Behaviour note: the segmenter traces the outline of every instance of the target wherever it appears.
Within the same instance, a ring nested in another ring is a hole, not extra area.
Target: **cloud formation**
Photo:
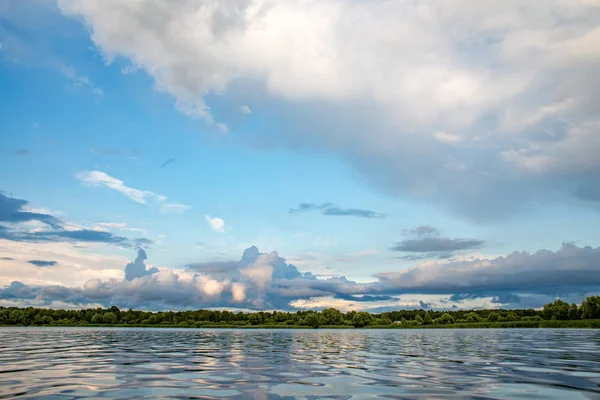
[[[323,215],[330,216],[352,216],[366,218],[384,218],[385,214],[375,212],[370,210],[350,208],[351,209],[345,209],[337,207],[332,203],[313,204],[311,203],[300,203],[297,208],[290,208],[288,213],[296,213],[314,211],[320,211]]]
[[[147,268],[144,262],[147,258],[146,252],[143,248],[138,249],[138,254],[136,258],[133,262],[127,264],[125,268],[125,279],[129,281],[133,280],[133,279],[154,274],[160,271],[155,267],[148,269]]]
[[[205,215],[205,218],[208,223],[209,227],[215,232],[224,233],[225,231],[225,222],[223,219],[215,217],[211,217],[210,215]]]
[[[551,0],[526,4],[494,0],[476,3],[404,1],[342,2],[332,0],[293,2],[262,0],[227,2],[215,0],[177,2],[165,8],[161,0],[131,4],[117,0],[58,0],[63,13],[83,19],[97,47],[109,61],[123,58],[153,78],[157,89],[172,95],[181,112],[215,123],[206,99],[216,94],[237,105],[246,103],[245,85],[254,84],[253,95],[265,104],[279,103],[277,125],[281,137],[265,134],[271,145],[300,145],[334,152],[345,158],[373,185],[390,194],[432,203],[473,220],[490,221],[526,211],[529,205],[550,198],[571,202],[580,186],[597,187],[600,168],[599,106],[595,99],[600,88],[600,45],[600,4],[596,1]]]
[[[541,250],[535,253],[517,252],[496,259],[445,263],[439,262],[425,263],[403,271],[377,274],[374,282],[358,283],[339,276],[321,279],[308,272],[303,273],[276,253],[262,253],[254,246],[246,249],[240,260],[191,264],[181,270],[146,268],[146,252],[139,249],[137,259],[125,266],[125,280],[90,279],[80,287],[68,287],[53,285],[37,286],[14,282],[0,290],[0,299],[19,301],[33,300],[45,302],[58,301],[75,304],[97,304],[150,309],[188,309],[217,307],[259,309],[282,309],[335,306],[379,310],[406,307],[416,308],[425,307],[449,308],[459,306],[471,307],[483,298],[488,306],[537,307],[559,295],[572,301],[581,301],[587,294],[599,292],[600,280],[597,270],[600,260],[600,248],[578,247],[572,244],[564,244],[559,251]]]
[[[76,174],[76,178],[81,181],[84,185],[94,187],[106,187],[121,193],[130,199],[138,203],[146,205],[152,200],[160,206],[161,212],[166,213],[182,213],[192,208],[186,204],[170,203],[167,202],[167,197],[150,191],[136,189],[125,185],[123,181],[100,171],[83,171]]]
[[[480,248],[484,245],[484,241],[475,239],[455,238],[441,237],[439,230],[431,226],[423,225],[410,230],[405,230],[403,234],[407,237],[390,248],[393,251],[410,253],[399,258],[411,260],[416,260],[424,258],[438,258],[440,259],[449,258],[458,252]]]
[[[55,261],[35,260],[31,260],[27,262],[37,267],[47,267],[56,265],[58,263]]]
[[[111,244],[123,247],[136,247],[142,244],[146,245],[153,244],[151,240],[144,238],[131,239],[121,236],[116,236],[109,232],[103,230],[87,229],[70,224],[52,215],[36,211],[31,211],[28,207],[28,201],[8,196],[0,192],[0,239],[6,239],[11,241],[32,242],[82,242]],[[23,227],[23,223],[36,223],[36,229],[28,229]],[[9,226],[1,225],[8,222]]]

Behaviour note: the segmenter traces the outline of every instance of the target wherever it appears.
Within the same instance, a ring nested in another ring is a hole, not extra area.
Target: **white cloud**
[[[262,0],[231,2],[212,0],[177,2],[166,7],[161,0],[131,3],[118,0],[58,0],[64,13],[81,17],[92,31],[92,39],[109,61],[122,56],[154,78],[156,89],[172,94],[180,111],[216,124],[205,101],[206,93],[234,95],[237,81],[258,82],[257,96],[289,103],[291,111],[279,120],[283,143],[305,142],[342,153],[371,180],[389,192],[439,202],[473,218],[500,217],[530,196],[523,192],[556,187],[547,178],[534,175],[566,171],[581,179],[600,169],[598,127],[600,78],[596,71],[600,69],[600,6],[598,1],[549,0],[542,2],[512,2],[493,0],[483,2],[433,1],[340,2],[333,0],[284,1]],[[463,152],[460,146],[439,146],[440,141],[447,144],[469,143],[470,152]],[[571,178],[563,187],[567,190],[574,184]],[[480,167],[480,159],[486,159],[485,169]]]
[[[105,173],[100,171],[84,171],[76,174],[76,178],[80,180],[84,185],[98,187],[107,187],[123,194],[132,200],[141,204],[147,205],[149,200],[152,199],[159,205],[162,213],[182,213],[192,208],[188,205],[176,203],[167,203],[167,197],[150,191],[136,189],[126,186],[124,182]]]
[[[244,114],[246,114],[248,115],[252,113],[252,111],[250,107],[246,105],[244,105],[240,107],[240,111]]]
[[[127,262],[127,258],[120,256],[103,255],[87,251],[68,243],[38,243],[18,242],[0,239],[0,286],[8,285],[13,281],[20,281],[35,285],[53,285],[76,286],[82,285],[89,279],[95,278],[110,279],[122,279],[124,267]],[[31,260],[38,260],[57,261],[56,265],[46,268],[38,268],[27,262]]]
[[[212,230],[216,232],[224,233],[225,229],[225,221],[219,218],[215,217],[211,217],[210,215],[206,215],[205,218],[209,225]]]
[[[164,203],[162,204],[161,205],[161,212],[164,213],[168,213],[179,214],[183,213],[188,210],[192,207],[184,204],[172,203]]]
[[[463,141],[463,138],[459,135],[454,133],[442,132],[437,132],[434,136],[436,140],[442,143],[451,144],[457,144]]]
[[[140,232],[145,232],[145,230],[144,229],[129,227],[125,223],[105,222],[103,223],[99,223],[92,229],[98,230],[102,230],[106,231],[113,230],[131,231]]]
[[[99,99],[102,99],[104,96],[104,91],[100,88],[96,86],[92,83],[88,77],[79,75],[72,66],[66,66],[62,68],[63,75],[71,81],[71,85],[76,88],[80,88],[80,87],[89,89],[92,93],[95,96]]]
[[[97,187],[102,186],[115,190],[123,194],[132,200],[141,204],[147,204],[148,198],[152,198],[157,196],[154,192],[135,189],[127,186],[120,180],[100,171],[84,171],[76,174],[76,178],[80,180],[84,184],[88,186],[93,186]]]

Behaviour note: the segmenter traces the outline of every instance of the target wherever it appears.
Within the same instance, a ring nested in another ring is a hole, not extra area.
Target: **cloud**
[[[457,252],[481,248],[485,242],[481,240],[474,239],[454,238],[440,237],[440,233],[436,228],[425,225],[414,228],[403,232],[408,237],[392,246],[389,250],[401,252],[411,253],[400,258],[415,260],[425,258],[448,258]]]
[[[507,256],[490,259],[444,263],[437,262],[427,263],[404,271],[375,274],[380,280],[384,292],[397,293],[475,294],[488,293],[495,295],[499,293],[525,293],[554,294],[562,292],[579,292],[588,290],[600,284],[600,277],[597,273],[597,267],[600,263],[600,248],[580,247],[565,242],[559,251],[540,250],[532,254],[525,252],[515,252]]]
[[[152,198],[157,196],[154,192],[135,189],[127,186],[120,180],[100,171],[84,171],[76,174],[76,178],[80,180],[84,185],[98,187],[103,186],[119,192],[134,201],[143,204],[147,204],[148,198]]]
[[[144,229],[129,227],[125,223],[107,222],[104,222],[96,224],[95,229],[96,230],[112,230],[110,229],[128,231],[144,232]]]
[[[61,285],[34,285],[14,281],[0,290],[0,298],[27,305],[27,301],[49,302],[58,301],[75,305],[96,304],[148,309],[192,309],[217,307],[259,309],[319,308],[331,306],[347,309],[365,309],[381,311],[403,308],[434,308],[439,309],[512,306],[519,307],[539,307],[558,295],[573,302],[579,302],[589,293],[597,293],[600,282],[597,267],[600,262],[600,248],[580,247],[565,243],[559,251],[541,250],[535,253],[518,252],[496,259],[446,263],[436,262],[423,263],[407,270],[377,274],[375,281],[363,283],[354,282],[344,277],[318,278],[309,272],[303,273],[275,252],[263,253],[253,246],[245,250],[241,258],[236,261],[189,264],[186,269],[149,268],[145,265],[146,253],[140,249],[136,259],[125,267],[125,280],[90,278],[80,286],[68,287]]]
[[[138,278],[145,276],[151,275],[158,272],[158,269],[154,267],[149,269],[148,270],[144,262],[147,258],[146,252],[141,248],[138,251],[138,255],[134,261],[128,264],[125,269],[125,279],[129,281]]]
[[[56,261],[52,261],[36,260],[31,260],[27,262],[37,267],[47,267],[56,265],[57,263]]]
[[[211,217],[210,215],[206,215],[205,218],[209,225],[212,230],[216,232],[223,233],[225,232],[225,221],[219,218],[215,217]]]
[[[240,107],[240,111],[244,114],[248,115],[252,113],[252,111],[249,106],[245,105],[244,105]]]
[[[164,168],[170,164],[176,161],[174,158],[170,158],[163,162],[160,166],[160,168]]]
[[[0,222],[11,223],[17,223],[33,221],[37,221],[55,228],[59,227],[62,223],[57,218],[51,215],[47,214],[30,211],[27,211],[28,201],[7,196],[7,195],[0,191]]]
[[[21,149],[14,151],[13,155],[14,154],[20,156],[25,156],[29,154],[30,153],[29,150],[25,149]]]
[[[191,207],[191,206],[183,204],[175,203],[162,203],[160,207],[162,213],[173,214],[180,214],[185,212],[192,208]]]
[[[389,194],[434,204],[475,221],[490,221],[523,212],[558,189],[562,201],[570,201],[573,186],[591,180],[594,185],[600,168],[599,105],[594,100],[600,88],[600,55],[598,22],[600,7],[596,1],[551,0],[543,5],[535,1],[524,4],[495,0],[473,4],[448,2],[342,2],[334,1],[280,2],[272,0],[223,1],[180,2],[165,9],[160,0],[133,4],[116,0],[59,0],[62,13],[80,18],[91,31],[91,39],[109,62],[120,59],[145,71],[154,80],[156,89],[173,95],[177,107],[185,114],[214,122],[207,99],[217,94],[233,104],[243,104],[249,85],[258,100],[278,105],[277,136],[267,133],[256,140],[269,140],[271,145],[305,146],[334,153],[348,160],[372,185]]]
[[[384,218],[385,214],[378,213],[373,211],[362,209],[345,209],[339,208],[330,203],[315,204],[307,203],[300,203],[297,208],[290,208],[288,213],[295,213],[313,211],[321,211],[322,214],[328,216],[352,216],[366,218]]]
[[[87,89],[98,99],[102,99],[104,96],[104,91],[100,88],[94,85],[87,76],[83,76],[78,74],[72,66],[62,66],[62,72],[65,77],[69,79],[73,88],[83,88]]]
[[[124,247],[133,247],[141,243],[152,244],[151,240],[143,238],[131,239],[121,236],[117,236],[105,231],[86,229],[69,223],[47,213],[32,211],[28,207],[29,201],[7,196],[0,191],[0,223],[9,223],[11,227],[0,225],[0,239],[25,242],[82,242],[112,244]],[[22,223],[36,223],[37,228],[32,230],[23,229]]]
[[[165,196],[149,191],[136,189],[125,185],[124,182],[105,173],[100,171],[83,171],[76,174],[76,178],[81,181],[84,185],[94,187],[106,187],[121,193],[130,199],[141,204],[147,205],[151,198],[155,203],[160,204],[161,212],[166,213],[182,213],[192,208],[184,204],[172,203],[167,203]]]

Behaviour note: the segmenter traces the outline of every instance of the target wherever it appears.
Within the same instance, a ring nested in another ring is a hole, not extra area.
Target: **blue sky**
[[[520,8],[493,1],[466,11],[461,3],[436,4],[399,1],[364,5],[329,1],[300,3],[188,1],[176,5],[158,0],[127,6],[125,1],[4,1],[0,2],[0,187],[4,201],[0,210],[0,302],[71,307],[116,303],[145,308],[190,308],[208,306],[254,308],[319,307],[330,304],[343,308],[412,307],[426,301],[431,307],[536,306],[557,295],[574,301],[599,290],[588,274],[597,275],[599,223],[600,120],[595,99],[600,86],[596,71],[600,50],[597,23],[600,9],[596,3],[551,2],[550,9],[534,5]],[[519,271],[538,268],[537,251],[550,251],[542,275],[580,277],[566,285],[530,282],[539,275],[519,275]],[[144,280],[163,288],[176,281],[189,296],[172,300],[168,291],[144,301],[137,288]],[[124,278],[126,265],[135,259],[139,246],[145,249],[148,272],[130,280]],[[278,282],[279,261],[319,277],[292,276],[299,282]],[[474,265],[487,268],[500,284],[480,287]],[[43,293],[55,285],[79,294],[61,300]],[[252,245],[261,251],[248,266],[236,260]],[[516,269],[498,277],[494,270],[496,256]],[[453,283],[457,276],[470,284],[443,289],[439,276]],[[523,302],[503,303],[497,298],[506,293],[521,295]],[[16,294],[13,281],[33,288],[28,297]],[[381,294],[381,301],[366,306],[359,296]],[[85,291],[110,286],[110,295],[93,296]],[[189,265],[220,265],[216,275]],[[233,262],[237,266],[230,277],[219,268]],[[475,294],[470,301],[457,301],[456,293]],[[508,256],[525,250],[532,258]],[[49,227],[48,215],[60,221]],[[301,287],[294,295],[281,292]]]

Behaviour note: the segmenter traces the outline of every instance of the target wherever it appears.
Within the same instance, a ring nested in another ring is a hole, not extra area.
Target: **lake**
[[[143,397],[273,399],[301,398],[310,399],[323,398],[352,399],[384,398],[407,399],[463,398],[484,399],[600,399],[600,330],[508,329],[502,330],[291,330],[144,329],[112,328],[6,327],[0,329],[0,398],[16,397],[31,398],[139,398]]]

